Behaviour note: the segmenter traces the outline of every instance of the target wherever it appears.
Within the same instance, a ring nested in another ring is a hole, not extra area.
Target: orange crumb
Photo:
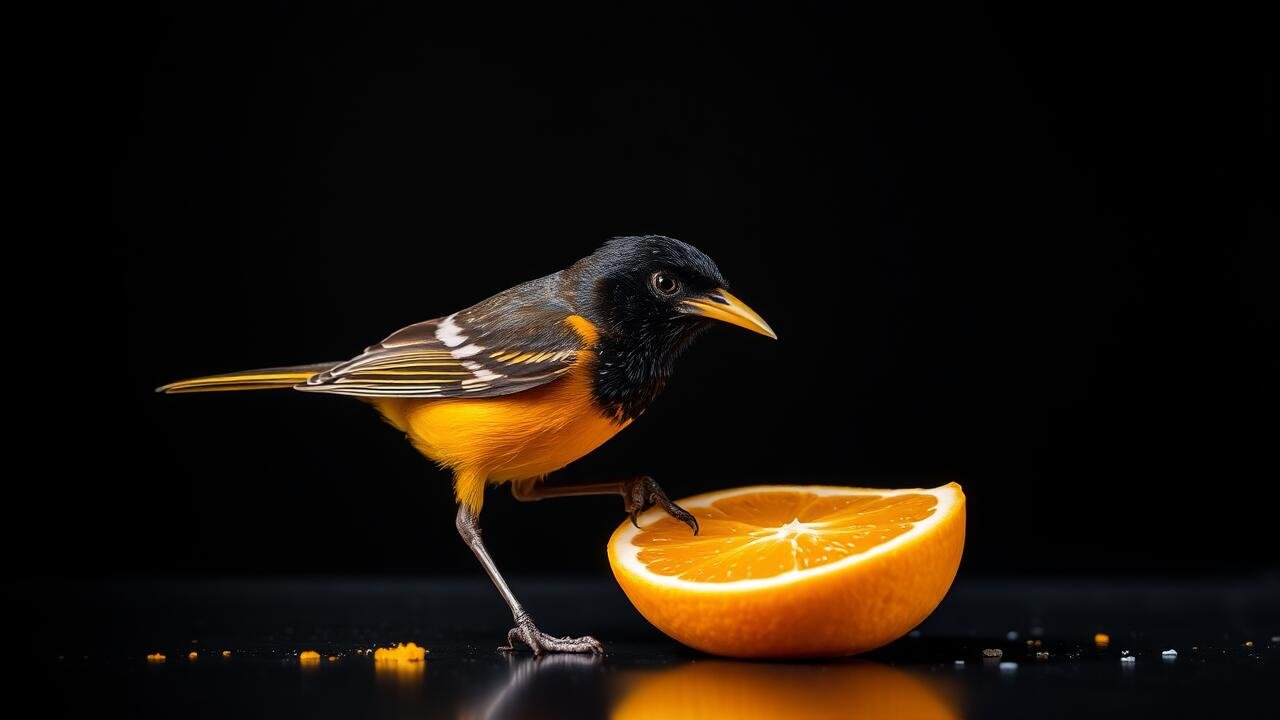
[[[1094,639],[1095,644],[1100,647],[1105,647],[1109,645],[1110,641],[1110,637],[1107,633],[1099,633],[1095,634]]]
[[[230,657],[232,654],[230,650],[224,650],[221,652],[221,656],[225,658]]]
[[[326,658],[330,662],[336,662],[338,658],[333,655],[331,655]]]
[[[399,661],[420,662],[425,659],[426,649],[411,642],[407,644],[399,644],[391,648],[377,648],[374,652],[374,661]]]
[[[198,654],[196,651],[192,651],[188,653],[187,658],[190,661],[194,661],[198,659]]]
[[[146,657],[147,661],[153,663],[162,663],[166,661],[166,656],[158,652],[157,653],[149,654]]]
[[[311,650],[301,651],[299,655],[300,662],[304,664],[314,664],[318,663],[320,659],[320,655],[317,651]]]

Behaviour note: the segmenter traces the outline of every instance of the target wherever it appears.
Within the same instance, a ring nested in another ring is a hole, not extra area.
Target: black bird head
[[[616,237],[566,271],[584,315],[601,330],[597,391],[607,406],[618,407],[623,415],[632,417],[640,412],[665,383],[677,357],[699,333],[719,320],[776,339],[776,334],[756,312],[728,292],[726,280],[710,257],[691,245],[666,236]]]
[[[656,343],[664,342],[678,351],[694,336],[717,320],[730,323],[776,339],[776,334],[760,316],[726,290],[728,284],[712,259],[691,245],[663,235],[614,238],[570,269],[580,283],[578,290],[588,298],[588,318],[604,327],[606,334],[619,334]]]

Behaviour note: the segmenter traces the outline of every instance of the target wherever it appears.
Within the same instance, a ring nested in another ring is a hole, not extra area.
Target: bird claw
[[[640,476],[627,481],[623,492],[625,510],[629,513],[631,521],[638,529],[638,517],[640,513],[652,506],[659,506],[673,518],[688,525],[696,536],[699,532],[699,524],[694,516],[670,500],[660,486],[650,476]]]
[[[604,654],[604,646],[590,635],[576,638],[566,636],[557,638],[540,631],[526,614],[517,620],[517,625],[508,631],[507,645],[498,647],[498,651],[511,652],[515,651],[517,641],[529,647],[536,658],[546,653],[581,653]]]

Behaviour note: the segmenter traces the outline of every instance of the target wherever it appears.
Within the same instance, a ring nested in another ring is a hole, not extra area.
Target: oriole
[[[656,503],[697,531],[696,519],[674,504],[650,477],[584,486],[557,487],[546,483],[544,477],[592,451],[636,419],[664,387],[678,355],[713,321],[724,321],[776,339],[775,333],[760,316],[726,290],[727,284],[713,260],[689,244],[663,236],[615,238],[565,270],[513,287],[459,312],[405,327],[348,361],[253,370],[182,380],[158,389],[170,393],[286,388],[359,397],[369,401],[427,457],[452,471],[458,510],[456,526],[510,606],[515,623],[503,649],[511,650],[518,639],[535,652],[602,652],[602,645],[592,637],[556,638],[541,632],[509,589],[481,541],[477,519],[487,485],[510,482],[517,497],[530,500],[554,495],[620,493],[631,518]]]

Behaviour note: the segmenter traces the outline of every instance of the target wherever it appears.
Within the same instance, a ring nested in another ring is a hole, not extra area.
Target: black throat
[[[652,326],[645,332],[635,334],[602,336],[597,343],[593,383],[593,396],[606,415],[620,422],[629,422],[642,414],[665,386],[673,370],[676,358],[703,329],[703,323],[682,322]]]

